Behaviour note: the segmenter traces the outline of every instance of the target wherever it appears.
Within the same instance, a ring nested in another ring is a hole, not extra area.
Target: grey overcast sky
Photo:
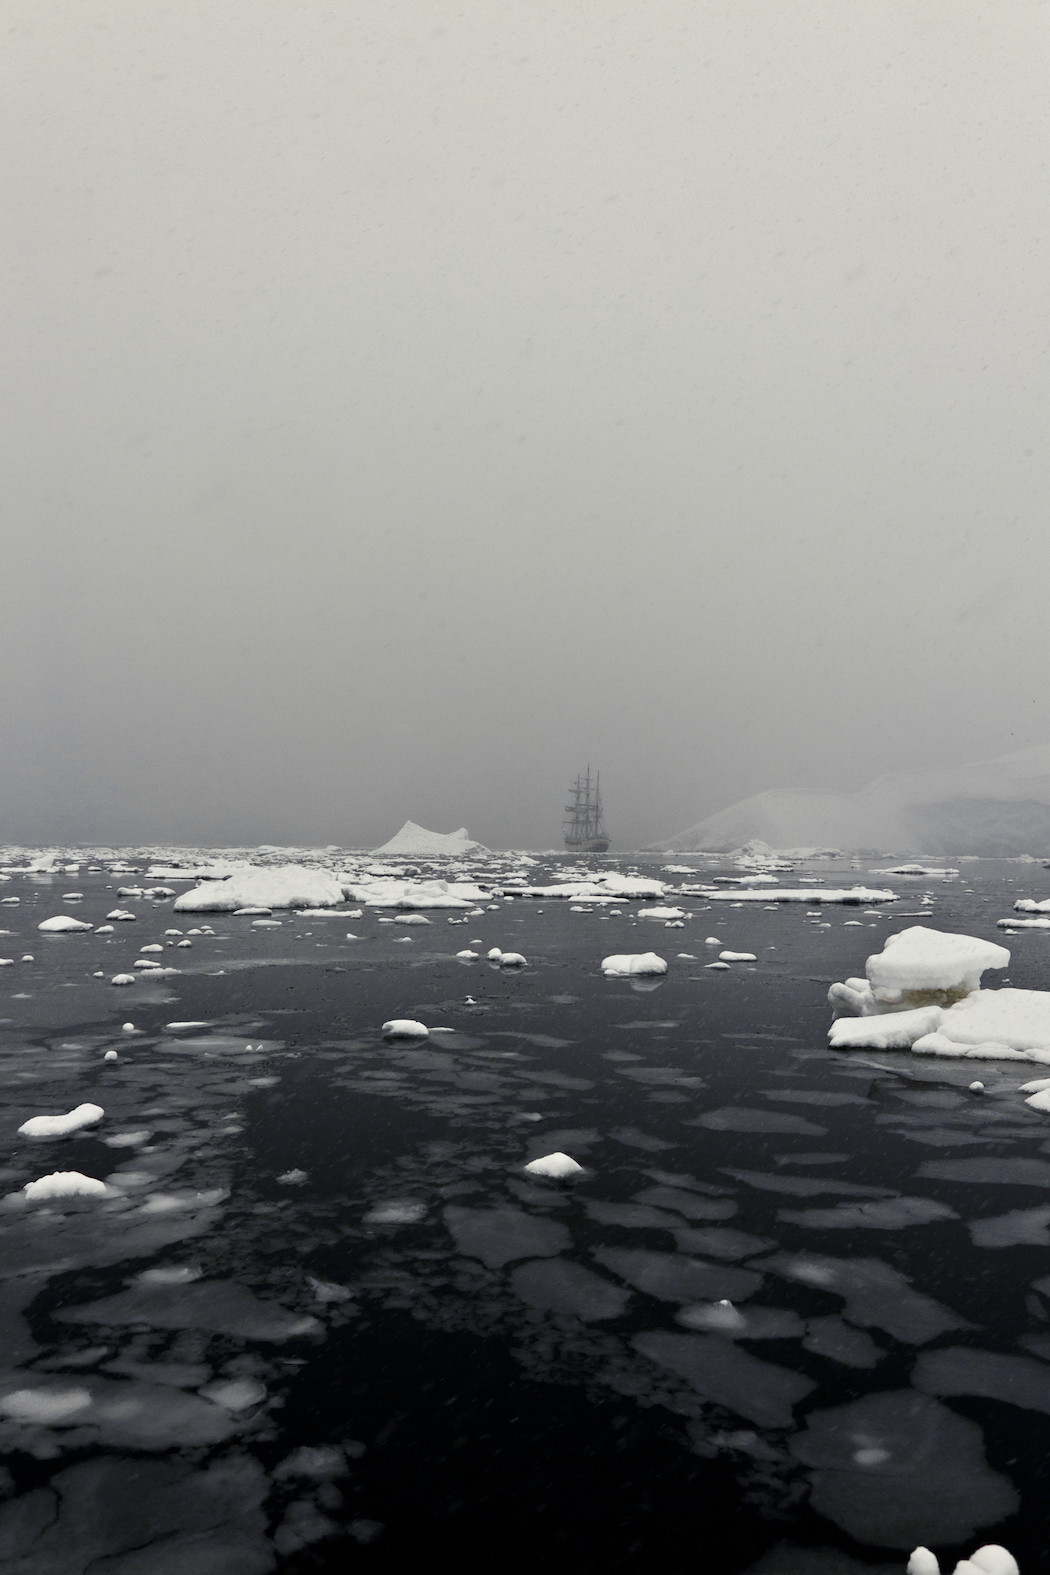
[[[0,841],[381,842],[407,818],[503,846],[555,845],[567,781],[588,762],[600,767],[615,844],[635,848],[767,786],[853,788],[894,766],[957,762],[1050,741],[1045,642],[1049,573],[1050,7],[1034,0],[261,0],[8,0],[3,10],[3,570]]]

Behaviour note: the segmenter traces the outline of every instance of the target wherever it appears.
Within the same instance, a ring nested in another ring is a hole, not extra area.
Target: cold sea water
[[[1006,941],[1014,986],[1050,988],[1050,934],[998,932],[1015,899],[1050,894],[1050,875],[1037,864],[962,862],[958,878],[870,877],[867,867],[818,862],[783,878],[892,887],[901,899],[883,907],[742,904],[669,893],[690,915],[680,929],[638,918],[639,908],[500,898],[467,920],[438,911],[409,929],[366,907],[360,918],[277,913],[272,928],[238,915],[172,914],[172,898],[116,898],[126,874],[14,875],[0,888],[4,1202],[0,1210],[0,1568],[18,1575],[223,1575],[433,1568],[725,1575],[899,1575],[917,1542],[935,1548],[946,1567],[984,1541],[1004,1542],[1028,1575],[1050,1567],[1050,1119],[1026,1107],[1018,1087],[1040,1067],[827,1049],[828,983],[857,973],[892,932],[915,922]],[[113,1196],[26,1206],[22,1186],[55,1170],[111,1181]],[[86,1102],[106,1111],[96,1127],[43,1141],[17,1135],[21,1122]],[[669,961],[662,980],[604,979],[604,955],[653,950]],[[36,924],[59,912],[100,924],[116,903],[138,915],[109,934],[41,935]],[[655,859],[632,866],[675,885],[734,871],[712,860]],[[155,942],[174,973],[115,989],[109,981]],[[558,1150],[585,1167],[568,1183],[530,1177],[524,1163]],[[381,1024],[403,1016],[442,1030],[423,1043],[383,1041]],[[524,953],[528,967],[502,971],[483,959],[491,945]],[[756,956],[711,970],[721,948]],[[185,948],[165,931],[208,928]]]

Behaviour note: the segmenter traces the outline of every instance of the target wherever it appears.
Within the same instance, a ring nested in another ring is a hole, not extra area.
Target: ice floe
[[[83,1103],[64,1115],[54,1116],[39,1116],[28,1119],[17,1129],[21,1135],[33,1138],[43,1138],[66,1135],[77,1130],[94,1125],[104,1117],[104,1108],[94,1103]]]
[[[78,920],[68,915],[58,915],[37,924],[38,931],[49,933],[64,933],[87,932],[94,928],[90,923]]]
[[[904,1549],[913,1547],[921,1536],[933,1542],[957,1543],[982,1526],[994,1524],[1015,1510],[1019,1501],[1011,1482],[987,1465],[981,1430],[975,1422],[956,1414],[935,1399],[910,1389],[873,1393],[846,1405],[808,1413],[805,1430],[788,1439],[789,1451],[811,1470],[811,1502],[814,1509],[862,1543]]]
[[[711,901],[770,903],[791,903],[857,905],[868,903],[886,903],[899,901],[898,894],[888,890],[856,887],[846,889],[761,887],[757,889],[710,890],[707,894]]]
[[[277,867],[246,867],[219,880],[205,882],[178,897],[173,905],[176,912],[231,912],[247,907],[263,907],[268,909],[331,908],[344,902],[343,885],[326,870],[291,864]]]

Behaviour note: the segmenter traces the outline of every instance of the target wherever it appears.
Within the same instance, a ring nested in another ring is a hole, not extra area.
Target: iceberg
[[[462,827],[453,833],[444,834],[428,830],[409,820],[402,827],[387,843],[374,851],[374,856],[403,856],[427,858],[471,855],[489,852],[487,848],[470,838],[466,828]]]

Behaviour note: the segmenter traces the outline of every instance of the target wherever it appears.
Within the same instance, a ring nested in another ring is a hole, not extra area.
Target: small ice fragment
[[[90,924],[65,915],[59,915],[41,922],[37,926],[38,931],[49,933],[68,933],[88,931],[94,927]]]
[[[241,1378],[212,1383],[202,1388],[198,1392],[201,1396],[233,1412],[243,1411],[259,1403],[266,1398],[266,1387],[254,1378]]]
[[[104,1117],[103,1107],[90,1103],[83,1103],[68,1113],[60,1116],[39,1116],[30,1118],[17,1129],[21,1135],[31,1137],[48,1137],[64,1135],[94,1124]]]
[[[136,1026],[131,1022],[125,1022],[122,1026],[122,1031],[125,1033],[134,1033],[138,1032]]]
[[[743,961],[757,961],[756,954],[743,952],[736,952],[728,950],[723,950],[719,955],[720,960],[724,962]]]
[[[35,1202],[59,1198],[80,1196],[105,1198],[113,1195],[105,1183],[97,1179],[88,1177],[74,1171],[52,1173],[27,1184],[22,1189],[27,1200]]]
[[[135,975],[128,973],[114,975],[111,981],[111,985],[120,986],[131,985],[136,982]]]
[[[351,1299],[352,1294],[345,1286],[332,1282],[324,1281],[311,1276],[307,1276],[307,1281],[311,1288],[316,1299],[325,1303],[341,1303]]]
[[[383,1036],[387,1038],[429,1038],[429,1029],[419,1021],[408,1019],[394,1019],[386,1022],[382,1025]]]
[[[35,961],[35,957],[31,954],[24,954],[21,959],[24,962],[31,962]]]
[[[426,1216],[426,1204],[413,1200],[393,1200],[377,1205],[370,1209],[364,1217],[363,1223],[370,1225],[396,1226],[419,1223]]]
[[[704,944],[708,946],[720,946],[724,944],[718,937],[710,936],[705,939]]]
[[[968,1085],[968,1091],[976,1093],[982,1093],[985,1089],[984,1083],[978,1080],[975,1080]]]
[[[559,1151],[536,1159],[525,1165],[524,1169],[531,1174],[558,1179],[581,1173],[584,1168],[568,1155]]]
[[[459,951],[455,955],[458,959],[465,960],[476,960],[480,954],[468,948]]]
[[[515,952],[507,952],[501,954],[499,961],[501,968],[518,968],[527,966],[527,960],[522,954]]]
[[[728,962],[718,961],[711,964],[705,965],[706,970],[725,971],[729,971],[729,966]]]
[[[281,1174],[276,1178],[279,1184],[286,1185],[300,1185],[306,1182],[308,1178],[308,1172],[297,1168],[293,1168]]]
[[[1019,1568],[1013,1556],[1002,1545],[985,1545],[974,1553],[968,1561],[964,1561],[957,1566],[957,1572],[964,1571],[967,1562],[978,1575],[1019,1575]]]
[[[117,1061],[119,1059],[117,1050],[110,1049],[104,1053],[103,1060],[109,1062]]]
[[[503,954],[499,947],[492,947],[486,955],[488,960],[497,962],[501,960]]]
[[[163,946],[158,943],[150,943],[139,948],[140,952],[144,954],[149,953],[159,953],[163,951]]]

